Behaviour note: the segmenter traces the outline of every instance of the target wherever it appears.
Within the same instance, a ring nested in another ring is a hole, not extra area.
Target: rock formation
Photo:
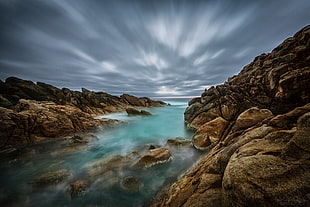
[[[19,79],[14,77],[10,77],[4,82],[0,81],[0,147],[9,147],[39,142],[48,138],[58,137],[74,133],[108,126],[117,123],[117,120],[101,119],[95,118],[95,115],[100,115],[112,112],[123,111],[129,106],[145,107],[158,106],[162,106],[166,103],[159,101],[155,101],[148,98],[139,98],[125,94],[120,97],[114,96],[101,92],[92,92],[82,88],[82,92],[74,91],[65,88],[59,89],[53,86],[39,82],[36,84],[30,81]]]
[[[160,148],[150,149],[145,155],[141,157],[135,165],[135,166],[140,167],[148,168],[158,164],[168,162],[172,157],[170,152],[167,148],[161,147]]]
[[[5,82],[0,81],[0,107],[13,109],[16,104],[18,104],[20,99],[23,99],[39,101],[51,101],[58,105],[67,105],[74,106],[89,114],[102,114],[124,110],[127,106],[148,107],[153,107],[166,105],[165,102],[152,100],[146,97],[139,98],[126,94],[121,95],[120,97],[111,95],[103,92],[95,92],[82,88],[82,92],[76,91],[72,91],[66,88],[59,89],[51,85],[39,82],[36,84],[31,81],[24,80],[14,77],[8,77]]]
[[[127,108],[126,111],[128,115],[153,115],[149,112],[144,110],[139,110],[132,108]]]
[[[229,79],[224,84],[205,90],[201,97],[193,99],[184,113],[186,125],[197,130],[193,138],[193,145],[200,150],[210,150],[208,154],[192,169],[176,182],[166,188],[153,202],[152,206],[198,206],[310,206],[310,198],[310,90],[310,26],[307,26],[290,38],[286,40],[270,53],[258,56],[237,75]]]

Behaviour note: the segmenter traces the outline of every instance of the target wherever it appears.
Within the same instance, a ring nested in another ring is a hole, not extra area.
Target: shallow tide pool
[[[190,139],[193,133],[184,126],[183,115],[188,99],[166,99],[171,106],[151,108],[145,109],[153,114],[149,116],[129,116],[125,113],[111,114],[103,117],[123,120],[124,122],[116,127],[94,132],[94,139],[87,144],[71,145],[66,141],[53,142],[27,149],[23,154],[16,159],[3,159],[0,165],[1,169],[0,174],[1,183],[0,190],[0,206],[109,206],[114,207],[121,206],[146,206],[163,187],[174,181],[193,165],[198,159],[201,154],[191,146],[174,147],[166,145],[166,139],[180,137]],[[172,154],[172,159],[168,162],[147,168],[141,168],[133,167],[136,161],[148,150],[151,145],[155,147],[166,146]],[[63,170],[70,174],[58,184],[44,185],[37,185],[33,183],[41,174]],[[87,188],[77,196],[71,196],[67,189],[70,184],[77,180],[88,180]],[[129,177],[133,177],[139,181],[139,188],[132,190],[125,189],[122,182]]]

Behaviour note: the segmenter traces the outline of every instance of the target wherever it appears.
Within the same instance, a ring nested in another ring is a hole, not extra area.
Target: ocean
[[[157,147],[166,145],[167,139],[179,137],[191,139],[193,131],[188,130],[184,124],[183,114],[189,99],[160,99],[171,104],[170,106],[149,108],[143,108],[153,114],[149,116],[129,116],[125,113],[110,114],[102,117],[122,120],[124,123],[112,128],[97,131],[93,133],[96,139],[89,143],[68,148],[66,141],[51,143],[31,148],[23,156],[13,160],[7,160],[1,163],[0,178],[1,176],[0,196],[1,206],[12,206],[13,204],[25,206],[107,206],[116,207],[145,206],[165,186],[175,181],[196,162],[201,154],[191,146],[183,147],[171,147],[172,161],[144,169],[137,169],[120,162],[108,162],[116,157],[129,157],[138,153],[142,155],[147,152],[151,145]],[[63,182],[53,185],[43,186],[36,186],[31,183],[40,175],[49,172],[64,169],[70,172],[70,177]],[[83,195],[72,198],[66,190],[72,181],[85,179],[92,180]],[[131,193],[122,187],[122,181],[127,177],[133,177],[141,183],[139,189]],[[107,163],[100,165],[100,171],[106,170],[102,176],[95,177],[89,176],[89,166],[96,166],[96,163]]]

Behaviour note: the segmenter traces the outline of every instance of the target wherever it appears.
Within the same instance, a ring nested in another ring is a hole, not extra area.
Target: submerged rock
[[[149,112],[144,110],[140,110],[140,111],[136,109],[132,108],[127,108],[126,111],[128,115],[153,115]]]
[[[77,180],[69,184],[69,186],[67,188],[67,192],[69,192],[72,199],[73,198],[83,196],[86,192],[90,185],[89,181],[84,179],[79,179],[81,180]]]
[[[138,192],[141,188],[143,185],[140,180],[139,181],[136,177],[132,176],[128,176],[126,177],[122,180],[121,184],[122,190],[123,188],[126,192],[135,193],[133,192]]]
[[[47,185],[51,185],[63,182],[64,181],[70,177],[71,175],[70,171],[63,169],[65,170],[60,170],[49,172],[42,174],[38,177],[34,179],[32,183],[37,185],[41,185],[43,186]]]
[[[166,144],[169,146],[178,147],[185,146],[189,146],[193,143],[192,142],[191,140],[180,137],[176,137],[178,138],[168,139]]]
[[[168,162],[172,157],[170,152],[167,148],[161,147],[160,148],[152,149],[148,151],[145,155],[143,155],[135,165],[135,166],[140,167],[144,167],[146,168],[151,167],[158,164]]]
[[[69,139],[69,143],[72,144],[86,144],[93,141],[97,141],[98,139],[98,137],[92,134],[84,134],[80,135],[75,135],[70,138]]]
[[[92,162],[86,165],[86,169],[87,173],[91,178],[92,179],[97,179],[101,177],[106,173],[110,171],[112,171],[116,172],[120,171],[123,167],[128,166],[131,164],[129,158],[126,156],[118,155],[114,155],[110,157],[106,157]]]

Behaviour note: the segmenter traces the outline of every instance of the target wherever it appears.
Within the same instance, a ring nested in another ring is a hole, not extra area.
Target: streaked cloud
[[[91,90],[103,91],[117,95],[124,93],[129,93],[139,96],[196,96],[202,93],[204,89],[223,82],[229,77],[237,73],[256,56],[264,52],[269,52],[286,38],[308,24],[310,19],[310,6],[308,0],[300,0],[296,1],[284,0],[280,2],[276,0],[249,1],[241,0],[214,1],[210,0],[185,1],[169,0],[165,1],[149,0],[119,0],[115,1],[101,0],[51,0],[47,1],[27,0],[1,0],[0,5],[0,78],[3,80],[9,76],[17,76],[21,78],[50,83],[59,87],[67,87],[72,89],[87,88]]]

